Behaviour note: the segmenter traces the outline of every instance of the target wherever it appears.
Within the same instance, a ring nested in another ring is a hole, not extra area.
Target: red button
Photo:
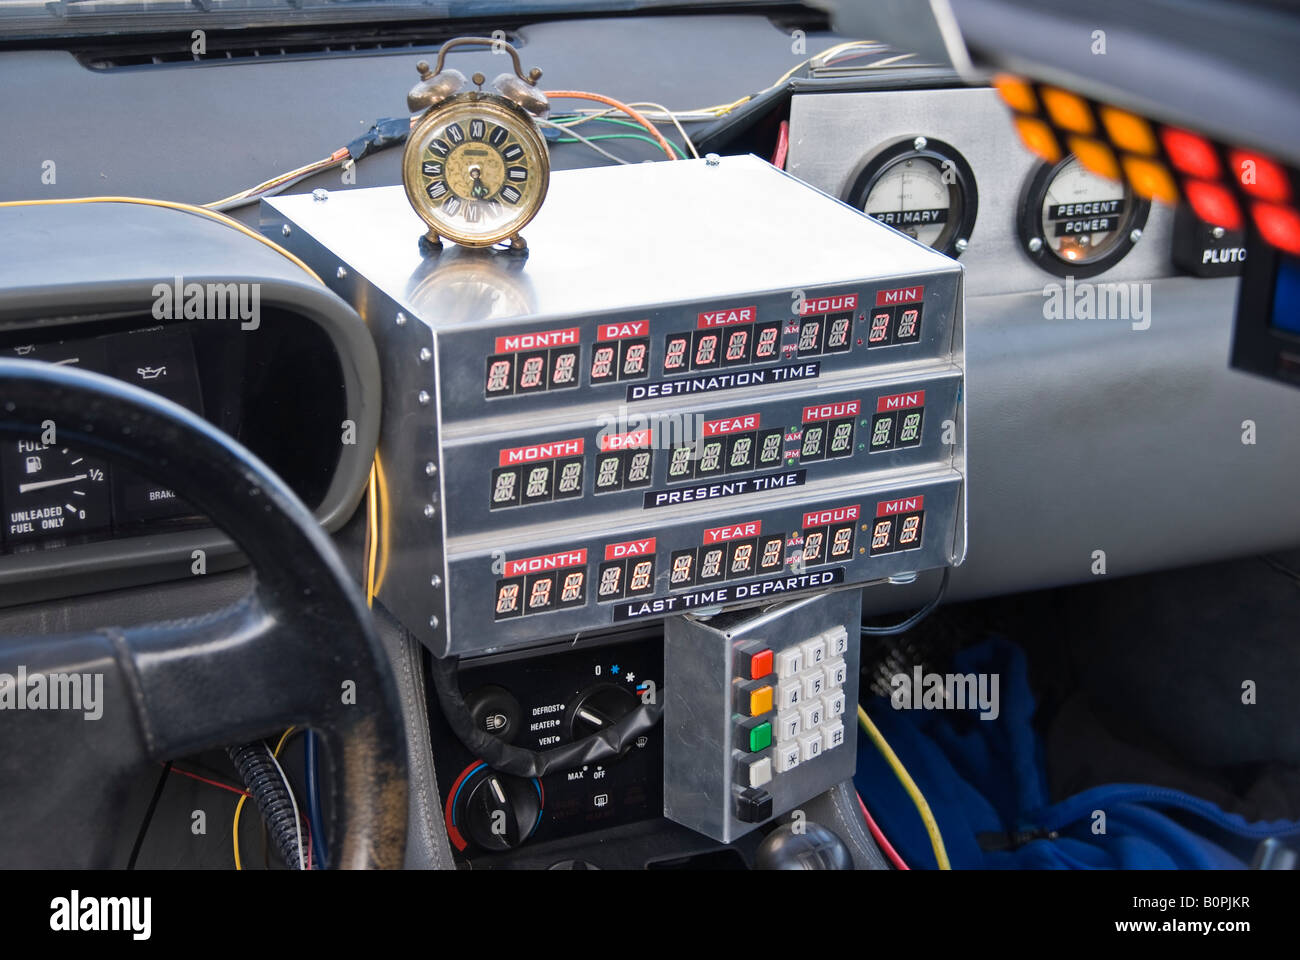
[[[749,667],[749,679],[759,679],[773,673],[773,652],[769,649],[765,649],[750,656]]]

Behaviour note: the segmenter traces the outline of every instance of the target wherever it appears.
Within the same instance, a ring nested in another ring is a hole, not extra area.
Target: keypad
[[[736,783],[745,788],[759,787],[845,744],[845,725],[848,637],[842,626],[785,649],[752,640],[736,651],[733,685],[736,696]]]

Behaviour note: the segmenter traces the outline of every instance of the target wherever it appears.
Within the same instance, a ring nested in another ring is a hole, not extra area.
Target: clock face
[[[433,109],[416,127],[407,144],[403,168],[407,196],[416,210],[437,234],[467,246],[487,246],[513,236],[534,217],[545,195],[549,176],[549,160],[544,142],[525,115],[487,95],[455,100]]]

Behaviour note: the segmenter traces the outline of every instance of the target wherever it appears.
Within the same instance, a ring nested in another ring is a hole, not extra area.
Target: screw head
[[[431,397],[428,391],[421,390],[417,396],[417,399],[420,405],[424,406],[429,404],[431,400]]]
[[[426,504],[423,509],[423,514],[426,519],[432,519],[436,514],[436,507],[432,504]]]
[[[1041,237],[1034,237],[1029,240],[1027,245],[1028,249],[1031,253],[1038,253],[1043,247],[1043,241]]]
[[[1130,241],[1135,244],[1139,241],[1142,236],[1142,230],[1136,228],[1131,231],[1129,237]]]
[[[317,202],[323,202],[329,199],[329,195],[328,190],[321,188],[317,188],[312,191],[313,200]]]
[[[395,317],[395,321],[398,326],[402,326],[406,324],[407,320],[406,315],[402,312],[398,312]]]
[[[419,353],[419,359],[423,362],[428,362],[432,357],[432,353],[430,349],[426,347],[421,349]]]
[[[438,616],[431,616],[429,622],[430,627],[434,629],[438,629],[440,622]]]
[[[919,136],[914,139],[913,144],[914,149],[918,151],[924,150],[929,144],[925,136]]]
[[[1224,228],[1220,226],[1214,226],[1211,232],[1212,236],[1216,239],[1222,239],[1226,232]]]
[[[954,247],[957,252],[963,252],[969,247],[969,241],[965,238],[958,238],[955,242]]]
[[[437,465],[431,461],[426,463],[424,468],[426,475],[431,477],[437,474]]]
[[[345,267],[339,266],[336,272],[336,277],[343,280],[347,275],[347,271]]]
[[[281,230],[282,236],[286,237],[290,236],[292,232],[291,228],[288,224],[284,224]]]
[[[430,583],[431,587],[435,588],[439,588],[442,584],[442,579],[439,575],[435,574],[430,577]]]

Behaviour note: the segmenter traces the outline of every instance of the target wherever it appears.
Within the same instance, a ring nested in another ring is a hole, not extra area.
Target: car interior
[[[0,867],[117,870],[628,870],[1295,869],[1300,848],[1300,496],[1300,9],[1285,0],[863,0],[0,0],[0,89],[5,91],[0,210]]]

